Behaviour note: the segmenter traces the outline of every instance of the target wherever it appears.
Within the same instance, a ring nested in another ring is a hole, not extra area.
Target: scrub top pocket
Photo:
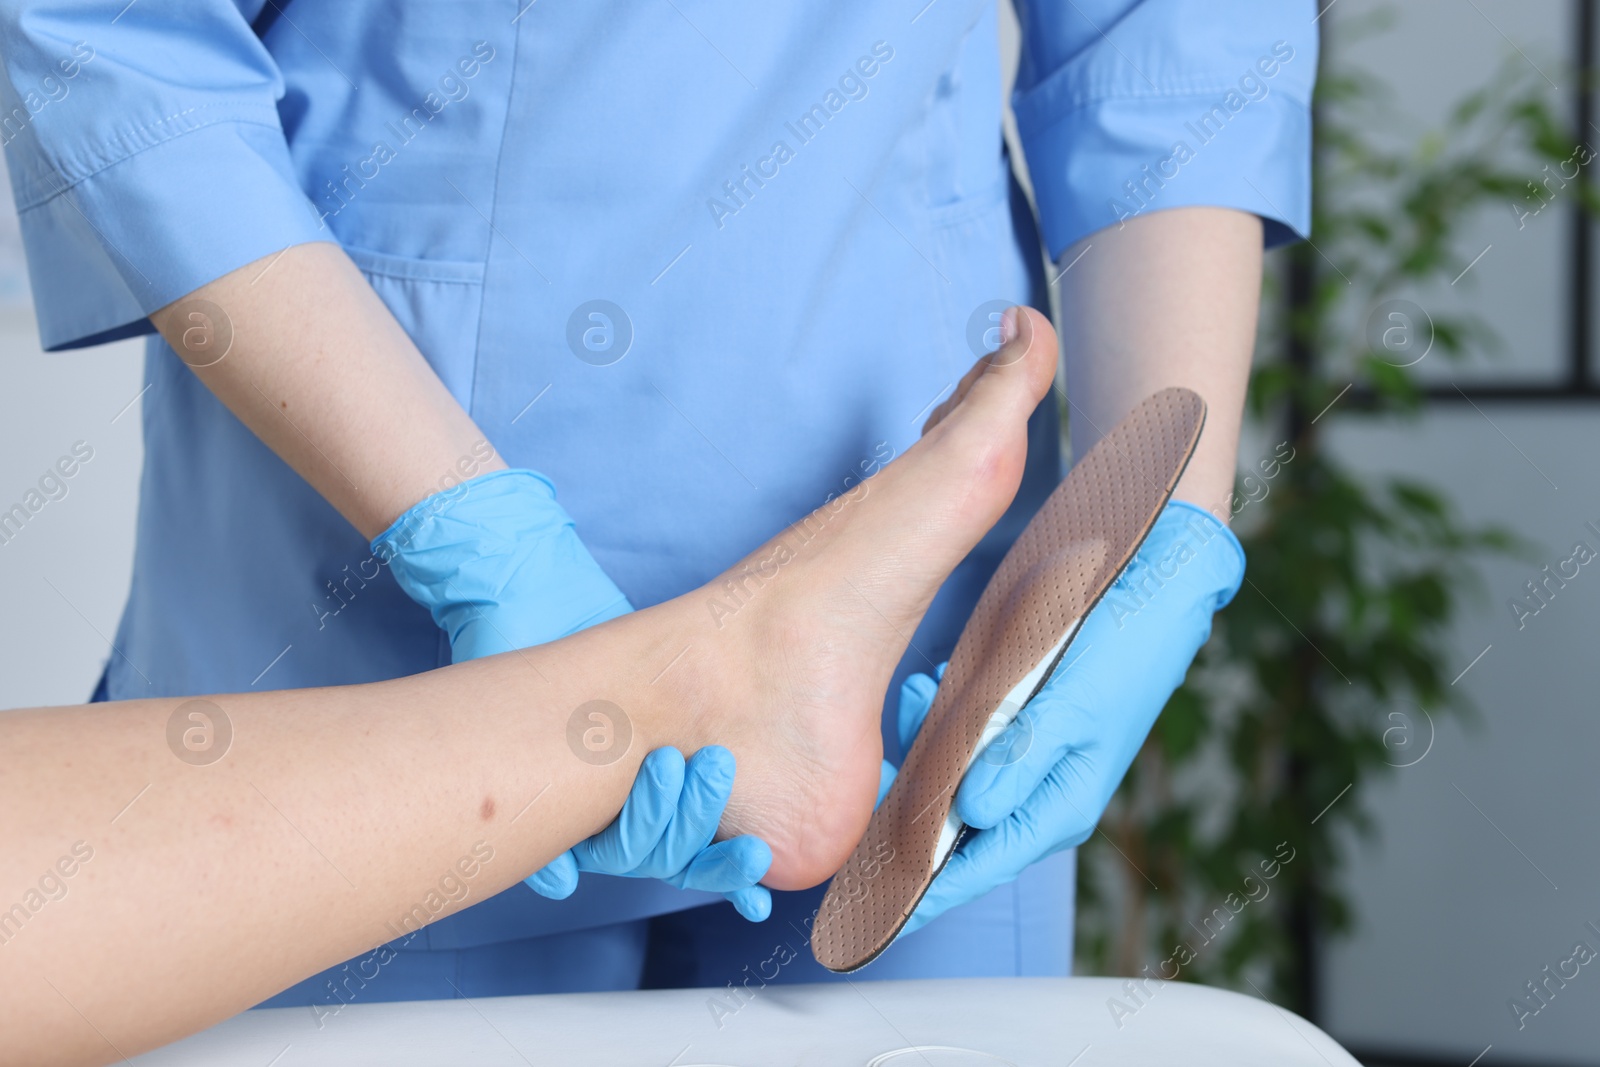
[[[426,259],[393,255],[349,246],[345,250],[462,407],[470,411],[482,301],[485,265],[480,262]]]

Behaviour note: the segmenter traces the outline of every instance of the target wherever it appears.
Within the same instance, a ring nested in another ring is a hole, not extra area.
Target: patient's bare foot
[[[723,820],[722,833],[755,833],[770,843],[775,858],[765,883],[784,890],[812,886],[837,871],[866,828],[878,784],[881,750],[879,719],[886,688],[915,628],[944,579],[1001,516],[1017,492],[1026,456],[1026,420],[1053,382],[1057,350],[1055,334],[1045,317],[1030,310],[1017,313],[1017,337],[972,370],[953,397],[931,417],[920,441],[870,480],[794,525],[712,583],[671,604],[695,630],[696,668],[684,673],[702,715],[702,742],[727,745],[739,759],[734,795]]]

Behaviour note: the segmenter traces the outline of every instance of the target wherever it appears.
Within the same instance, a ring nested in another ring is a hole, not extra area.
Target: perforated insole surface
[[[1205,417],[1204,401],[1188,389],[1168,388],[1145,399],[1073,467],[1008,552],[981,597],[959,639],[927,717],[887,797],[875,813],[861,842],[831,883],[813,925],[811,944],[817,960],[832,971],[849,972],[868,964],[890,945],[931,885],[964,829],[952,806],[962,776],[989,741],[1034,697],[1070,648],[1078,626],[1133,557],[1168,500],[1198,440]]]

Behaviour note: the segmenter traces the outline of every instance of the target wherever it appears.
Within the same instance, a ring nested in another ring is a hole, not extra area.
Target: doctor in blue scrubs
[[[1071,442],[1079,452],[1155,387],[1189,384],[1211,405],[1205,441],[1127,583],[1087,620],[1071,661],[963,785],[957,808],[973,829],[896,946],[862,978],[1069,973],[1075,845],[1083,842],[1244,571],[1227,519],[1264,250],[1309,228],[1309,100],[1318,54],[1312,0],[1017,0],[1023,52],[1013,102],[1030,191],[1005,140],[995,0],[736,5],[703,0],[567,3],[527,0],[5,0],[0,5],[0,119],[45,348],[62,351],[146,333],[145,457],[132,590],[98,696],[111,699],[367,682],[546,641],[699,586],[783,526],[854,486],[906,448],[974,359],[995,346],[1001,308],[1059,297]],[[580,847],[517,887],[400,941],[381,970],[353,960],[273,998],[324,1013],[350,1002],[678,985],[739,986],[826,978],[804,947],[819,892],[766,894],[762,843],[709,841],[736,769],[710,751],[652,761],[610,838]],[[891,757],[909,745],[967,613],[1005,549],[1064,472],[1057,404],[1035,412],[1025,484],[1005,519],[952,577],[910,643],[883,725]],[[759,582],[706,605],[730,625]]]

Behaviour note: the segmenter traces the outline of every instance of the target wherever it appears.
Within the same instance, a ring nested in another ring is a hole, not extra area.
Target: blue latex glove
[[[425,608],[449,638],[455,663],[544,643],[630,612],[631,604],[584,547],[550,480],[530,470],[508,469],[481,476],[417,503],[371,543],[375,558],[387,564],[404,591]],[[706,749],[687,764],[674,750],[658,750],[647,757],[623,811],[609,829],[563,854],[525,881],[539,894],[558,900],[575,891],[580,870],[614,875],[659,878],[681,888],[723,893],[747,917],[760,920],[770,912],[770,893],[756,884],[771,862],[770,850],[760,839],[745,837],[707,848],[731,792],[734,762],[725,749]]]
[[[1135,559],[1088,618],[1046,686],[969,768],[956,795],[956,813],[970,828],[903,930],[910,934],[944,912],[1015,879],[1029,865],[1088,839],[1159,714],[1210,633],[1212,615],[1231,600],[1244,578],[1244,552],[1231,532],[1205,511],[1181,501],[1167,506]],[[937,682],[926,675],[912,675],[902,689],[898,721],[902,745],[908,749],[931,705]]]
[[[660,879],[678,887],[721,893],[750,921],[762,921],[771,914],[771,893],[757,883],[773,862],[769,846],[750,834],[711,844],[734,781],[735,761],[730,751],[720,746],[707,746],[686,762],[675,748],[658,748],[646,756],[623,810],[609,827],[573,848],[576,870]],[[559,899],[572,891],[546,868],[526,881],[544,895]]]
[[[572,520],[557,501],[553,483],[534,471],[509,469],[481,476],[417,503],[371,543],[376,558],[387,564],[404,591],[430,612],[449,638],[455,663],[545,643],[630,612],[632,606],[579,540]]]

